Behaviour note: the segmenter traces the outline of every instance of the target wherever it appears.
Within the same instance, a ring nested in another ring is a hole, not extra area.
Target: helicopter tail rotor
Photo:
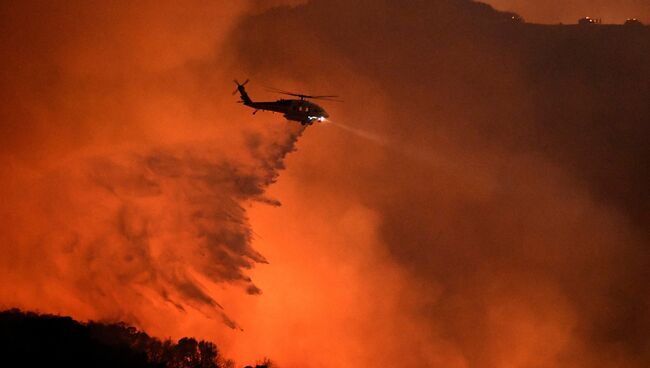
[[[249,82],[249,79],[246,79],[243,83],[239,83],[235,78],[234,82],[236,83],[237,87],[233,92],[232,94],[235,95],[238,91],[240,94],[240,96],[243,104],[252,104],[253,102],[249,96],[245,89],[245,85]]]
[[[242,83],[240,84],[237,79],[233,80],[236,83],[237,87],[232,93],[232,95],[234,95],[238,92],[240,87],[244,87],[249,81],[249,79],[247,79]]]

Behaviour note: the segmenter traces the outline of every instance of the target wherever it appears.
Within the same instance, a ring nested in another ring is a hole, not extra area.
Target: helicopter
[[[320,106],[307,100],[309,99],[316,99],[340,102],[342,101],[334,99],[339,96],[327,95],[313,96],[285,91],[273,88],[267,88],[271,91],[282,94],[298,97],[300,99],[281,99],[276,101],[264,102],[253,102],[245,90],[245,85],[249,82],[248,78],[243,84],[234,79],[237,87],[233,92],[234,96],[238,91],[242,100],[238,102],[254,109],[253,116],[260,110],[282,113],[287,120],[296,121],[305,126],[309,126],[316,122],[325,122],[329,116],[327,112]]]

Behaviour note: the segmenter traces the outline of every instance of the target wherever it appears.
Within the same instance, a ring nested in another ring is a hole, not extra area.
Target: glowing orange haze
[[[1,5],[3,61],[0,151],[1,208],[0,306],[68,314],[80,319],[125,320],[159,336],[212,338],[226,355],[244,363],[268,355],[284,367],[433,366],[538,367],[640,366],[649,359],[647,333],[630,343],[609,344],[610,327],[617,324],[625,306],[648,306],[647,286],[641,284],[648,259],[639,249],[647,237],[618,205],[600,200],[588,179],[573,173],[575,169],[544,149],[532,148],[534,126],[524,70],[510,69],[485,56],[499,45],[464,46],[462,35],[434,50],[426,49],[434,36],[413,37],[424,23],[401,21],[394,10],[417,13],[410,7],[388,1],[317,1],[305,7],[270,8],[274,2],[234,1],[167,1],[90,5],[83,1],[57,5],[29,4]],[[288,154],[300,129],[276,115],[259,113],[254,117],[230,95],[233,77],[251,77],[250,97],[267,99],[261,85],[344,95],[346,104],[324,105],[337,122],[380,134],[380,142],[328,125],[309,127],[297,141],[297,152]],[[522,121],[498,120],[505,105],[518,109]],[[484,114],[505,125],[495,129],[479,125]],[[393,21],[379,36],[355,27],[375,27]],[[647,311],[641,311],[631,325],[646,326]],[[620,305],[610,301],[609,292],[621,292]],[[459,88],[456,76],[477,89]],[[425,74],[438,66],[451,74]],[[480,89],[499,81],[502,89]],[[337,28],[323,31],[336,18]]]
[[[3,60],[2,151],[2,199],[3,241],[1,305],[74,315],[79,318],[123,319],[164,334],[181,333],[171,321],[154,311],[193,308],[221,323],[236,326],[197,282],[195,272],[215,281],[236,283],[253,295],[258,290],[241,270],[264,258],[247,245],[249,226],[238,200],[266,200],[259,191],[275,175],[272,168],[259,167],[259,160],[252,156],[263,146],[242,150],[255,135],[243,133],[241,121],[227,117],[233,109],[226,86],[219,76],[228,59],[216,53],[240,15],[255,8],[245,2],[183,4],[157,1],[134,4],[90,4],[86,2],[59,4],[3,4],[2,48],[9,56]],[[282,152],[269,152],[264,159],[271,160]]]

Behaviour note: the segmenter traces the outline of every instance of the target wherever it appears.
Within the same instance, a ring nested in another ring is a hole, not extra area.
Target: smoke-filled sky
[[[3,89],[2,119],[3,245],[3,304],[77,314],[81,317],[131,319],[143,325],[158,317],[153,311],[160,301],[184,313],[188,306],[236,328],[215,298],[206,291],[205,282],[237,284],[248,294],[260,294],[246,270],[267,260],[250,246],[252,232],[244,205],[253,201],[275,205],[278,201],[265,197],[264,190],[276,177],[284,156],[293,149],[301,128],[282,124],[264,129],[245,127],[236,116],[229,117],[230,87],[220,75],[230,59],[219,49],[239,16],[258,7],[238,1],[224,4],[200,3],[185,7],[179,2],[105,3],[99,5],[81,1],[63,4],[32,2],[2,5]],[[218,105],[227,101],[229,110]]]
[[[650,361],[650,274],[648,172],[649,162],[650,30],[642,28],[586,29],[519,25],[486,5],[462,1],[309,1],[143,2],[67,3],[25,2],[0,6],[1,85],[0,205],[0,306],[67,314],[79,319],[124,320],[160,337],[191,335],[214,340],[227,355],[243,362],[269,355],[283,367],[430,366],[461,367],[646,367]],[[345,103],[323,103],[333,122],[303,129],[275,114],[252,111],[234,102],[232,78],[252,79],[247,88],[253,100],[276,99],[263,85],[309,93],[342,95]],[[575,19],[574,9],[546,2],[495,3],[491,5],[522,14],[526,20],[552,23]]]

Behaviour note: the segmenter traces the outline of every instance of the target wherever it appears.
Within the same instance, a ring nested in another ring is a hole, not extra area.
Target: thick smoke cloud
[[[1,6],[1,49],[7,57],[2,60],[0,159],[2,247],[0,305],[75,315],[79,318],[105,318],[139,323],[140,327],[165,329],[166,319],[196,313],[236,329],[237,323],[227,316],[212,289],[217,285],[233,285],[254,296],[261,293],[248,274],[256,263],[267,263],[264,257],[250,246],[253,234],[245,208],[255,201],[278,206],[278,201],[263,194],[282,168],[285,155],[294,150],[302,129],[290,126],[244,129],[237,118],[229,118],[230,108],[215,108],[223,102],[233,106],[230,77],[223,79],[222,73],[230,59],[219,50],[230,29],[243,14],[268,7],[264,2],[168,2],[154,2],[90,4],[86,2],[51,3],[47,2],[6,3]]]
[[[275,189],[283,200],[282,217],[301,220],[301,226],[284,226],[292,233],[284,249],[318,254],[304,268],[299,258],[263,250],[279,265],[306,280],[295,286],[309,302],[288,305],[268,295],[259,302],[271,310],[280,305],[329,321],[309,325],[300,318],[283,318],[283,325],[296,325],[293,334],[322,336],[301,349],[281,350],[289,342],[270,328],[258,330],[273,336],[269,350],[279,351],[279,360],[298,365],[310,352],[325,366],[367,365],[481,367],[522,366],[645,366],[648,362],[648,271],[650,264],[648,249],[648,118],[649,35],[647,29],[616,28],[600,29],[552,28],[512,23],[508,14],[497,13],[488,6],[465,1],[370,2],[314,1],[301,7],[272,10],[242,23],[232,43],[254,80],[273,76],[292,89],[341,94],[347,103],[327,106],[334,123],[351,127],[351,134],[332,125],[318,128],[318,142],[303,141],[301,153]],[[280,224],[263,211],[252,218],[263,237]],[[251,308],[251,314],[241,318],[269,325],[259,309]],[[267,277],[278,284],[288,281],[274,274]],[[321,258],[330,259],[329,267],[318,265]],[[340,344],[326,344],[325,334]],[[300,203],[315,200],[307,208]]]
[[[647,28],[550,28],[521,24],[483,4],[466,1],[310,1],[276,8],[277,2],[184,2],[92,5],[2,4],[2,58],[1,218],[0,305],[71,314],[76,318],[127,320],[157,336],[210,338],[238,361],[269,355],[284,366],[341,367],[371,366],[530,367],[647,367],[649,346],[648,231],[648,81],[650,60]],[[259,88],[264,84],[302,92],[343,95],[344,104],[323,103],[335,124],[311,127],[306,134],[276,116],[259,113],[253,117],[230,96],[232,77],[249,78],[252,99],[272,99]],[[244,327],[244,332],[224,328],[223,322]],[[287,156],[299,138],[300,154]],[[250,268],[266,260],[270,266]]]

